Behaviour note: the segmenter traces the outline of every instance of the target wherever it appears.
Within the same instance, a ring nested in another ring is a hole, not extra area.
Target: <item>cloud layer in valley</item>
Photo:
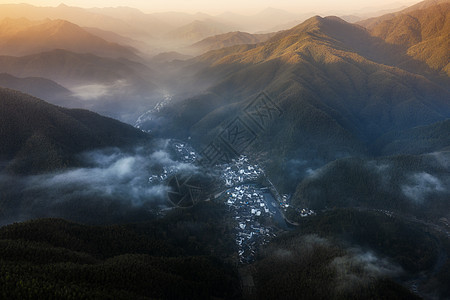
[[[191,164],[179,162],[173,159],[166,147],[166,143],[160,143],[157,148],[150,151],[143,148],[139,148],[132,151],[123,151],[116,148],[99,150],[82,154],[79,159],[83,162],[84,167],[66,170],[54,173],[22,177],[7,175],[0,176],[0,184],[3,194],[0,200],[3,224],[39,217],[61,217],[79,221],[107,223],[111,221],[130,220],[138,220],[150,217],[154,209],[165,207],[168,188],[164,182],[149,182],[149,177],[156,174],[165,169],[178,173],[197,173],[197,167]]]

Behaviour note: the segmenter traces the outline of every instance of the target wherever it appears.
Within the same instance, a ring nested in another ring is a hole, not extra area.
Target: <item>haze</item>
[[[112,7],[125,6],[137,8],[145,12],[181,11],[186,12],[193,13],[201,11],[207,13],[220,13],[229,11],[246,14],[253,14],[265,8],[270,7],[287,10],[296,13],[303,13],[311,11],[318,13],[324,13],[333,11],[346,12],[351,12],[369,9],[391,9],[414,4],[420,2],[416,0],[398,0],[400,1],[384,0],[377,1],[369,0],[362,0],[358,1],[352,0],[339,1],[329,0],[309,1],[275,0],[249,0],[245,1],[233,0],[228,1],[188,0],[173,0],[169,1],[161,0],[155,0],[149,1],[141,0],[127,1],[121,0],[107,1],[67,0],[63,3],[67,5],[87,8],[96,7]],[[62,2],[57,0],[21,1],[14,1],[2,0],[0,4],[15,3],[25,3],[37,6],[57,6]]]

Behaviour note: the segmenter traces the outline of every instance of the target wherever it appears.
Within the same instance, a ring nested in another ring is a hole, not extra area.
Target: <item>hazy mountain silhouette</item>
[[[109,31],[111,31],[125,35],[138,37],[145,36],[149,36],[147,29],[138,27],[119,19],[102,14],[94,13],[82,8],[69,6],[62,4],[56,7],[39,7],[27,4],[4,4],[0,6],[0,19],[7,18],[26,18],[31,20],[58,19],[62,19],[78,25],[82,27],[94,27]]]
[[[17,26],[10,27],[11,20],[8,19],[0,24],[0,54],[9,55],[20,56],[39,53],[56,49],[63,49],[80,53],[91,53],[102,56],[109,57],[119,57],[138,58],[136,51],[130,47],[108,42],[86,31],[77,25],[64,20],[44,21],[32,26],[33,22],[26,20],[19,20],[14,23],[22,22],[28,25],[22,26],[21,30],[16,30]]]
[[[234,29],[232,26],[209,19],[207,20],[196,20],[186,25],[180,27],[171,31],[166,34],[166,38],[177,41],[192,43],[199,41],[205,38],[219,34],[222,34],[231,31]]]
[[[190,48],[194,49],[198,51],[205,52],[231,46],[243,44],[255,44],[266,41],[276,33],[260,34],[252,34],[244,32],[236,31],[209,37],[191,45]]]
[[[60,104],[67,104],[68,99],[71,95],[71,92],[69,90],[53,81],[40,77],[33,77],[19,78],[6,73],[0,73],[0,86],[5,88],[9,88],[41,98],[46,99],[51,99],[52,103],[54,101]]]
[[[150,89],[152,84],[148,84],[148,78],[143,79],[142,76],[152,74],[151,70],[147,66],[124,59],[117,59],[100,57],[93,54],[81,54],[59,49],[46,52],[19,57],[11,56],[0,56],[0,72],[5,72],[20,77],[27,77],[32,76],[48,78],[64,85],[67,83],[110,83],[119,80],[125,80],[140,84],[145,84]]]

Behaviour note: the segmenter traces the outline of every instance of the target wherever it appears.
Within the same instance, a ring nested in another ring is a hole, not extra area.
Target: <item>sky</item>
[[[134,7],[146,12],[180,11],[192,13],[198,12],[213,13],[219,13],[229,11],[246,14],[256,13],[265,8],[270,7],[281,9],[288,10],[294,13],[319,12],[335,11],[350,12],[356,11],[367,8],[380,8],[380,9],[401,7],[403,5],[410,5],[421,1],[409,0],[342,0],[338,1],[334,0],[317,0],[313,1],[309,0],[63,0],[64,4],[71,6],[75,6],[88,8],[93,7],[112,7],[123,6]],[[0,4],[13,3],[26,3],[37,6],[57,6],[63,1],[59,0],[24,0],[16,1],[0,0]]]

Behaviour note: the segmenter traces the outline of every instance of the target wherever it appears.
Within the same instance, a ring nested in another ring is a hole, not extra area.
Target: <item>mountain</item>
[[[186,60],[190,58],[192,58],[192,56],[183,54],[173,51],[169,52],[163,52],[156,55],[152,57],[152,62],[158,63],[162,63],[171,62],[175,60]]]
[[[138,117],[152,105],[153,99],[160,96],[155,83],[158,78],[157,73],[143,64],[123,58],[118,59],[101,57],[91,54],[81,54],[59,49],[47,52],[19,57],[9,56],[0,56],[0,71],[18,77],[39,77],[51,80],[70,90],[72,94],[69,102],[53,97],[46,98],[54,104],[88,109],[129,123],[134,123]]]
[[[4,72],[19,77],[42,77],[50,79],[66,86],[74,85],[74,83],[111,83],[120,80],[125,80],[142,83],[146,81],[141,77],[151,74],[151,70],[144,65],[124,59],[117,59],[100,57],[93,54],[84,54],[76,53],[60,49],[20,57],[10,56],[0,56],[0,72]]]
[[[210,203],[200,208],[194,209],[185,214],[172,214],[156,220],[149,213],[140,212],[148,218],[137,225],[88,226],[59,219],[43,219],[13,224],[0,228],[1,255],[3,260],[2,272],[9,275],[0,277],[0,293],[11,299],[25,298],[42,299],[69,299],[73,296],[91,299],[194,299],[241,299],[241,294],[239,278],[235,266],[218,258],[225,248],[227,256],[231,256],[233,241],[232,235],[224,232],[228,227],[218,222],[227,212],[217,204]],[[54,288],[47,288],[57,282]],[[20,287],[14,287],[20,281]],[[182,225],[191,224],[188,228]]]
[[[271,32],[289,28],[285,27],[277,30],[271,30],[274,28],[278,28],[284,24],[295,21],[297,25],[300,22],[313,15],[311,13],[297,14],[283,10],[270,7],[251,15],[243,15],[231,12],[227,12],[220,14],[215,18],[219,21],[235,24],[240,30],[253,33],[258,32]]]
[[[182,26],[167,33],[165,37],[170,40],[192,43],[199,41],[205,38],[219,34],[221,34],[234,30],[233,26],[218,22],[209,19],[207,20],[196,20],[186,25]]]
[[[306,207],[316,210],[337,207],[362,207],[374,209],[382,209],[410,214],[419,218],[437,221],[443,217],[450,218],[450,205],[448,201],[450,194],[449,184],[450,180],[450,152],[443,151],[429,154],[417,155],[402,155],[378,158],[370,160],[355,158],[349,158],[337,160],[313,172],[299,184],[293,197],[293,204],[299,207]]]
[[[189,47],[198,51],[205,52],[231,46],[243,44],[256,44],[262,42],[264,42],[274,35],[276,33],[260,34],[252,34],[244,32],[237,31],[218,35],[212,36],[195,43]]]
[[[293,173],[305,174],[309,163],[316,166],[341,157],[370,154],[369,147],[372,141],[391,130],[405,130],[412,127],[427,125],[450,117],[449,93],[445,88],[420,75],[389,65],[393,62],[409,60],[406,56],[395,57],[395,48],[377,38],[373,37],[362,27],[350,24],[336,17],[314,17],[289,30],[279,33],[264,43],[257,45],[244,45],[225,48],[209,52],[192,60],[190,70],[197,68],[197,77],[212,82],[208,96],[193,97],[166,109],[165,117],[178,116],[164,129],[177,134],[185,134],[204,147],[239,115],[245,116],[245,109],[254,101],[261,90],[265,90],[267,94],[282,112],[282,116],[268,121],[263,130],[253,129],[257,138],[245,152],[262,155],[274,171],[275,177],[289,176],[292,162],[306,162]],[[282,185],[290,180],[284,179]],[[255,123],[249,120],[251,127]]]
[[[133,27],[138,28],[144,29],[147,34],[146,39],[150,37],[157,37],[161,36],[171,30],[176,28],[175,26],[165,21],[163,18],[161,19],[152,14],[143,13],[143,12],[137,9],[128,7],[107,7],[103,8],[94,8],[88,9],[88,11],[99,15],[102,15],[123,21],[127,24],[132,24]]]
[[[33,173],[54,170],[76,164],[75,154],[85,151],[103,147],[124,146],[147,140],[147,135],[140,131],[118,121],[104,117],[90,111],[57,107],[37,98],[9,89],[0,88],[0,117],[2,121],[0,125],[0,158],[7,163],[6,169],[15,173]]]
[[[124,57],[138,59],[135,49],[108,42],[86,31],[77,25],[64,20],[44,21],[36,25],[23,19],[18,21],[29,24],[29,26],[24,26],[19,30],[17,30],[18,26],[11,26],[11,20],[7,19],[0,23],[0,54],[7,55],[21,56],[26,55],[49,51],[56,49],[63,49],[74,52],[83,53],[92,53],[100,56],[111,57]],[[7,30],[12,27],[12,30]]]
[[[134,37],[149,37],[149,33],[147,32],[147,28],[140,28],[122,20],[101,14],[91,12],[85,9],[77,7],[72,7],[62,4],[56,7],[40,7],[27,4],[2,4],[0,7],[0,19],[7,18],[26,18],[32,20],[43,20],[48,18],[53,20],[62,19],[78,25],[82,27],[92,27],[115,32],[119,34]]]
[[[11,18],[5,18],[1,20],[0,25],[0,36],[5,37],[13,35],[32,26],[34,26],[42,23],[45,22],[41,20],[39,21],[32,21],[28,19],[24,18],[19,18],[15,19]]]
[[[381,15],[381,16],[372,17],[358,22],[357,24],[358,24],[366,28],[371,29],[380,23],[386,20],[392,19],[393,18],[404,13],[408,13],[412,11],[424,9],[434,6],[439,4],[448,3],[448,0],[426,0],[416,4],[403,9],[403,10],[398,11]]]
[[[151,49],[151,45],[148,43],[140,40],[134,39],[118,34],[114,32],[92,27],[83,27],[84,30],[109,42],[128,46],[139,50],[139,55],[142,56]]]
[[[44,78],[38,77],[33,77],[19,78],[6,73],[0,73],[0,86],[6,88],[12,89],[35,96],[39,98],[52,99],[52,101],[63,101],[59,103],[62,103],[70,97],[71,93],[69,90],[53,81]]]
[[[398,45],[404,48],[405,53],[415,59],[424,62],[431,68],[450,77],[450,55],[448,50],[450,46],[450,1],[426,1],[401,12],[391,17],[381,17],[376,25],[367,24],[372,35],[383,39],[388,43]]]
[[[172,30],[188,24],[193,22],[197,20],[201,21],[208,20],[214,18],[213,16],[205,13],[200,12],[196,13],[188,13],[182,12],[171,11],[167,12],[152,13],[151,15],[156,18],[168,24],[172,27]]]
[[[429,125],[415,127],[402,131],[395,131],[387,133],[375,141],[374,149],[379,149],[381,155],[417,154],[422,154],[434,152],[446,151],[450,150],[450,120],[446,120]]]

